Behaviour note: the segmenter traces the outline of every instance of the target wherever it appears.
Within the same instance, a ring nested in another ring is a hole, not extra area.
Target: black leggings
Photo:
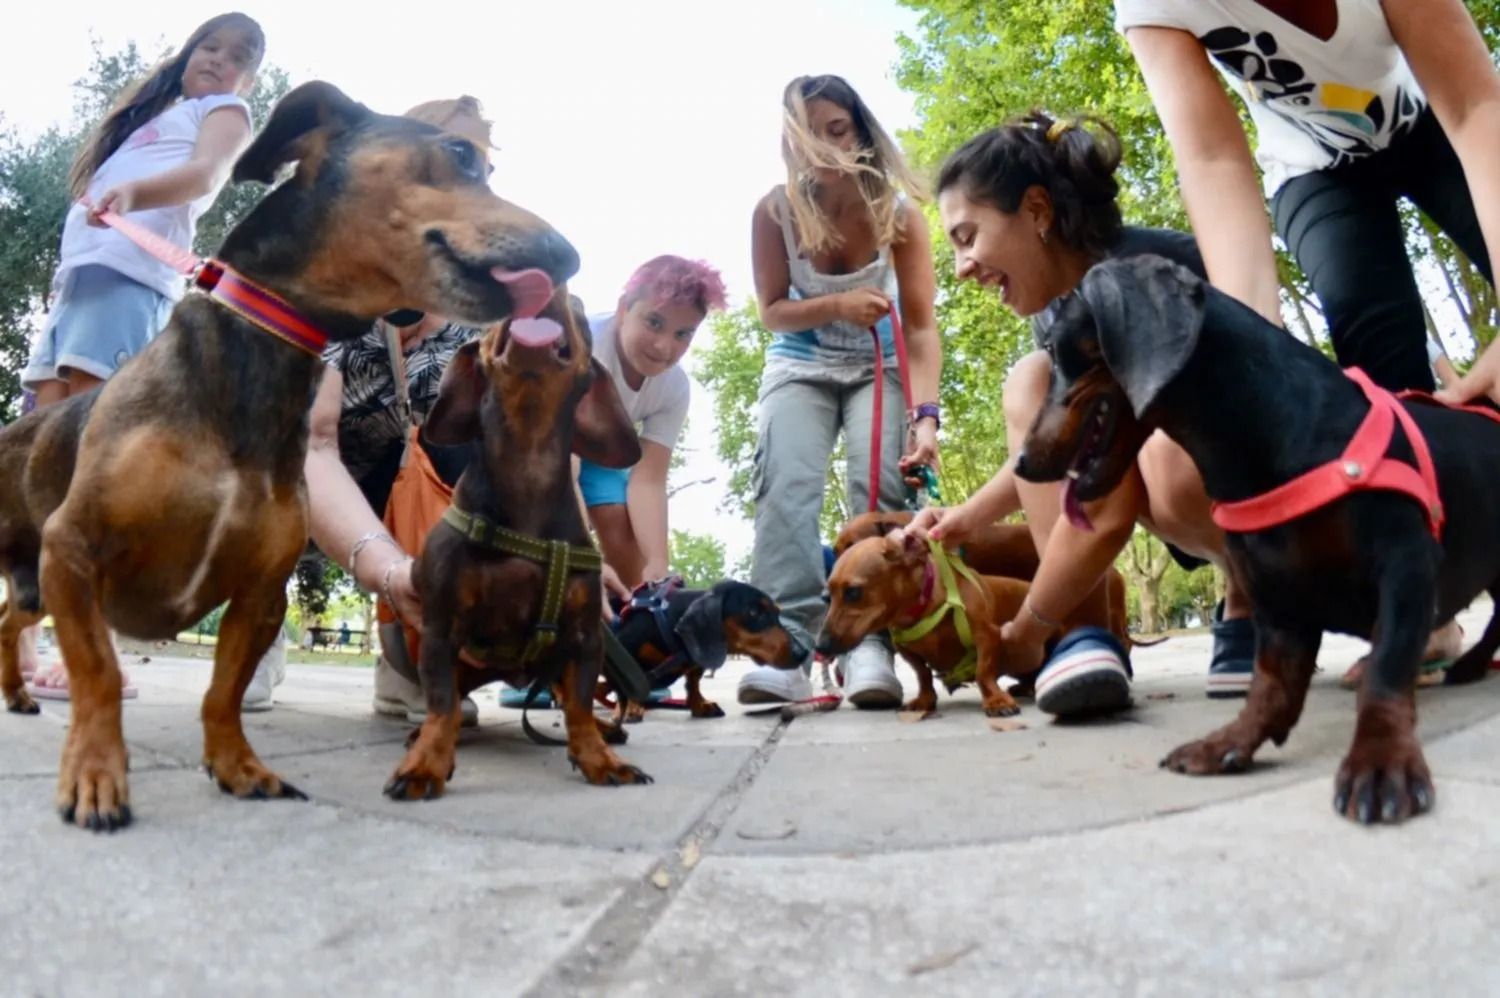
[[[1432,219],[1493,284],[1490,262],[1460,162],[1430,107],[1420,116],[1413,130],[1382,152],[1341,167],[1292,178],[1274,195],[1271,206],[1276,228],[1309,279],[1322,307],[1339,364],[1360,367],[1379,385],[1393,391],[1408,389],[1433,390],[1434,382],[1427,355],[1423,305],[1406,248],[1396,201],[1405,195]]]

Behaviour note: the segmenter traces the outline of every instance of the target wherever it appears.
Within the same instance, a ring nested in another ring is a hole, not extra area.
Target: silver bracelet
[[[352,577],[356,577],[356,559],[365,546],[374,541],[383,540],[400,550],[400,546],[389,534],[382,530],[374,530],[366,533],[355,542],[351,549],[348,561],[348,572]]]
[[[1061,622],[1050,619],[1038,611],[1028,598],[1024,603],[1031,617],[1038,623],[1050,629],[1059,629],[1063,626]]]
[[[415,561],[412,557],[407,555],[387,566],[383,576],[380,588],[381,593],[394,613],[397,609],[390,588],[391,577],[395,569],[401,565]]]

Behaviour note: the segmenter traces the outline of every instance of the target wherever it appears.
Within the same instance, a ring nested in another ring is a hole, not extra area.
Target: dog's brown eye
[[[477,148],[469,142],[458,139],[452,139],[445,142],[445,148],[458,171],[468,179],[482,181],[486,179],[485,164]]]

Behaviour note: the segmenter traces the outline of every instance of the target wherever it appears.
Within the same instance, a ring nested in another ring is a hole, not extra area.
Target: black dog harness
[[[668,658],[651,668],[649,679],[653,687],[669,679],[675,680],[687,667],[694,664],[691,655],[682,639],[671,625],[667,617],[668,598],[686,585],[680,575],[670,575],[658,581],[643,583],[635,589],[613,628],[616,633],[632,617],[645,613],[651,616],[658,638],[657,643],[669,652]]]

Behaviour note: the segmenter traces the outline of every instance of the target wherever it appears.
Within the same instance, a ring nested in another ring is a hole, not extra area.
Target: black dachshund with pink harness
[[[1435,790],[1415,730],[1415,682],[1428,635],[1485,591],[1500,599],[1500,422],[1489,409],[1451,409],[1420,398],[1396,399],[1354,371],[1349,372],[1173,263],[1147,256],[1100,263],[1063,305],[1051,332],[1052,380],[1047,401],[1030,431],[1016,473],[1031,482],[1065,479],[1064,506],[1075,521],[1083,516],[1081,503],[1099,498],[1119,484],[1151,430],[1160,429],[1186,449],[1201,472],[1226,538],[1231,570],[1251,595],[1257,639],[1255,672],[1247,703],[1232,723],[1167,755],[1162,765],[1179,773],[1210,774],[1243,771],[1267,738],[1280,746],[1299,718],[1324,630],[1358,635],[1374,642],[1362,684],[1354,741],[1336,776],[1335,809],[1361,822],[1398,821],[1432,807]],[[1495,617],[1480,640],[1447,671],[1450,684],[1482,679],[1500,642],[1500,617]]]

